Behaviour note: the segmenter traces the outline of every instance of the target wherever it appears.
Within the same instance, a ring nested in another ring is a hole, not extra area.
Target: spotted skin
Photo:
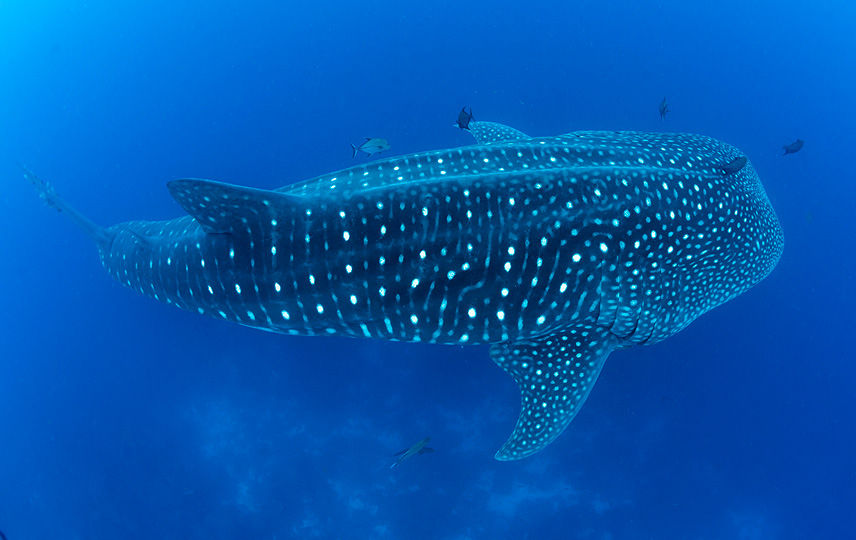
[[[531,137],[516,129],[505,125],[492,122],[472,122],[469,129],[471,133],[475,138],[478,144],[491,144],[505,142],[512,140],[522,141],[531,139]]]
[[[657,342],[681,330],[701,314],[747,290],[774,269],[782,250],[784,236],[751,162],[727,174],[727,165],[744,156],[735,148],[705,136],[625,132],[578,132],[556,137],[533,138],[502,125],[475,121],[469,125],[480,144],[379,160],[269,192],[193,178],[169,182],[169,190],[190,216],[163,222],[132,221],[93,233],[91,222],[80,225],[97,239],[104,267],[119,282],[146,295],[184,309],[257,328],[295,335],[332,335],[447,344],[491,344],[490,357],[516,380],[522,392],[522,410],[513,434],[495,456],[504,461],[532,455],[555,439],[579,411],[612,349]],[[58,209],[71,209],[42,182],[33,182]]]

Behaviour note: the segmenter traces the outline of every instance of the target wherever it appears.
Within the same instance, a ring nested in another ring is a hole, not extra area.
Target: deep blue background
[[[856,3],[840,2],[568,2],[253,2],[155,0],[151,2],[0,0],[0,484],[0,527],[11,540],[124,538],[561,539],[790,539],[850,537],[856,525],[856,431],[852,342],[856,296],[854,149],[856,142]],[[477,119],[504,122],[536,136],[591,129],[680,130],[715,136],[738,146],[754,161],[785,229],[786,251],[776,271],[760,285],[661,344],[613,353],[584,409],[563,436],[541,453],[520,462],[500,463],[491,458],[517,420],[519,397],[515,383],[489,360],[486,349],[276,336],[182,312],[125,290],[103,273],[91,242],[65,217],[43,206],[14,163],[24,162],[97,223],[177,217],[183,213],[164,187],[169,179],[192,176],[269,189],[353,164],[349,144],[367,136],[388,138],[391,155],[472,143],[452,122],[463,105],[472,106]],[[391,454],[428,435],[437,451],[389,471]],[[807,143],[797,155],[777,157],[780,147],[800,137]],[[656,111],[664,95],[673,110],[663,122]]]

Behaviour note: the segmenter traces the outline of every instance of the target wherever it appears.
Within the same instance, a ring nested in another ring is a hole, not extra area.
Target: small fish
[[[735,173],[741,170],[746,164],[748,160],[744,155],[740,157],[736,158],[727,164],[722,167],[723,173],[727,175]]]
[[[416,455],[433,452],[434,449],[426,447],[427,443],[430,441],[430,437],[426,437],[407,449],[401,451],[395,454],[396,456],[400,455],[401,456],[396,462],[391,465],[390,469],[394,468],[400,465],[402,461]]]
[[[661,119],[665,119],[667,113],[670,112],[665,96],[659,106],[659,111]]]
[[[469,124],[473,119],[472,109],[471,106],[468,114],[466,111],[466,107],[464,107],[459,114],[457,120],[457,126],[461,129],[465,129],[469,130]]]
[[[802,148],[804,144],[803,140],[798,139],[793,143],[783,146],[784,153],[782,155],[792,154],[798,152]]]
[[[379,138],[366,138],[364,143],[358,146],[351,144],[353,151],[353,157],[356,157],[358,151],[364,152],[370,156],[373,154],[382,152],[389,149],[389,144],[385,139]]]

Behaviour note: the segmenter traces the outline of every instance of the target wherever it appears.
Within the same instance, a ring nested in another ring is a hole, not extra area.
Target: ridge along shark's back
[[[193,179],[170,181],[169,190],[190,216],[166,222],[131,222],[88,233],[111,239],[100,243],[103,265],[118,281],[149,296],[192,311],[262,329],[297,335],[333,335],[456,344],[491,344],[490,357],[517,380],[522,394],[522,411],[513,434],[497,454],[497,459],[518,459],[542,449],[568,425],[585,400],[609,353],[616,348],[653,343],[674,334],[701,314],[750,288],[773,269],[782,251],[782,231],[752,165],[737,149],[705,136],[624,132],[580,132],[554,137],[533,138],[505,125],[471,121],[469,127],[479,143],[468,147],[420,153],[375,161],[272,191]],[[40,180],[36,187],[70,209]]]

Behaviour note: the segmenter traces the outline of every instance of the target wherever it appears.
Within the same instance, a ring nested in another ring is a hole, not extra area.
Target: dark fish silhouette
[[[464,107],[458,116],[457,120],[457,124],[459,128],[469,130],[469,123],[473,120],[472,109],[471,107],[469,113],[466,112],[466,107]]]
[[[384,139],[380,138],[366,138],[364,143],[359,146],[351,144],[353,152],[353,157],[356,157],[358,151],[362,151],[370,156],[375,153],[379,153],[386,150],[390,147],[388,142]]]
[[[783,146],[784,154],[782,155],[792,154],[800,151],[804,144],[803,140],[798,139],[793,143]]]
[[[0,539],[3,540],[7,540],[5,535],[4,535],[2,531],[0,531]]]
[[[659,106],[659,111],[661,119],[665,119],[667,113],[670,112],[665,96]]]
[[[744,155],[740,157],[736,158],[721,168],[725,175],[732,174],[741,170],[746,164],[748,160]]]
[[[416,455],[433,452],[435,450],[426,446],[430,439],[430,437],[426,437],[410,447],[395,454],[397,456],[401,456],[390,468],[394,468],[398,466],[405,460]]]

